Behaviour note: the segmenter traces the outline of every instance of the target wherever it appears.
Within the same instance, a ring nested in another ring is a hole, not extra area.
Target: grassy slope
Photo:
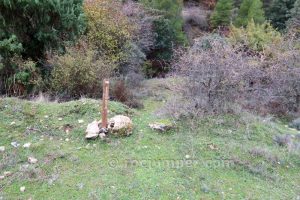
[[[148,128],[148,124],[157,120],[153,112],[163,104],[152,96],[145,100],[145,110],[130,110],[118,103],[111,103],[110,107],[111,115],[118,113],[124,113],[132,116],[135,127],[133,135],[126,138],[110,138],[108,142],[98,141],[87,142],[83,138],[86,124],[99,116],[99,106],[97,101],[91,100],[83,100],[60,104],[54,103],[35,103],[9,98],[0,99],[0,146],[6,146],[6,153],[1,153],[0,172],[11,171],[13,175],[0,181],[0,195],[6,199],[67,199],[295,199],[300,193],[300,160],[298,155],[289,154],[286,148],[278,146],[272,142],[273,135],[293,132],[282,125],[254,120],[249,123],[241,123],[242,120],[231,116],[227,116],[210,118],[199,121],[200,127],[196,130],[180,126],[178,130],[164,134],[154,132]],[[255,147],[263,148],[267,151],[269,156],[252,157],[248,152]],[[38,164],[25,167],[28,156],[34,156],[39,160]],[[67,124],[74,126],[69,135],[62,128]],[[13,141],[17,141],[22,145],[16,149],[9,144]],[[28,141],[33,145],[27,150],[21,146]],[[26,190],[23,194],[18,190],[22,186],[26,186]],[[78,119],[83,119],[85,123],[79,124]],[[157,89],[157,85],[149,90]],[[67,137],[71,141],[64,141]],[[187,154],[190,158],[186,159]]]

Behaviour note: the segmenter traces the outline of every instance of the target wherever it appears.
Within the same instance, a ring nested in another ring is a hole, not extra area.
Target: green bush
[[[271,53],[272,51],[271,46],[274,44],[278,44],[282,39],[281,34],[274,29],[269,23],[257,24],[255,24],[253,20],[251,20],[246,28],[240,27],[242,28],[239,28],[232,26],[231,29],[230,37],[229,38],[232,43],[237,44],[241,44],[255,51],[263,51],[266,53]]]
[[[261,24],[264,23],[265,19],[264,15],[263,4],[261,1],[262,0],[243,0],[239,9],[237,19],[236,17],[235,25],[239,27],[243,26],[247,26],[248,22],[253,19],[255,23]]]
[[[115,64],[111,63],[105,58],[97,56],[97,51],[83,46],[85,45],[80,45],[76,47],[67,47],[65,55],[56,55],[52,57],[49,61],[54,67],[52,72],[51,81],[51,87],[54,92],[58,95],[66,97],[79,97],[85,95],[91,97],[99,97],[101,93],[102,89],[102,79],[110,77],[111,74],[115,67]]]
[[[35,93],[41,89],[44,85],[39,68],[37,67],[37,63],[31,60],[32,59],[25,60],[23,59],[19,56],[14,56],[11,60],[13,64],[11,66],[13,73],[9,73],[6,77],[5,75],[2,81],[4,88],[3,88],[7,94],[12,95],[19,96],[28,94],[30,92]]]
[[[152,0],[154,1],[146,0],[140,0],[149,7],[153,8],[160,11],[161,16],[157,19],[154,22],[155,42],[154,55],[151,56],[155,59],[165,60],[169,61],[171,58],[173,53],[172,51],[174,46],[185,44],[187,39],[183,31],[183,20],[181,16],[181,12],[183,4],[181,0]]]
[[[133,24],[130,23],[126,15],[122,13],[122,6],[119,2],[112,0],[95,0],[85,2],[84,6],[84,10],[88,20],[87,37],[89,44],[94,46],[99,53],[100,54],[105,56],[113,62],[120,64],[126,60],[127,54],[125,50],[127,46],[131,41],[134,28]]]
[[[289,13],[290,11],[293,7],[296,0],[274,0],[272,3],[270,8],[268,12],[267,13],[267,18],[271,20],[271,24],[276,28],[281,30],[286,28],[286,23],[289,19],[290,17]]]
[[[62,40],[73,40],[85,30],[85,22],[82,7],[82,0],[59,1],[53,0],[42,1],[32,0],[21,1],[19,0],[2,0],[0,3],[0,41],[13,37],[15,37],[18,42],[22,44],[23,48],[22,56],[26,58],[31,58],[35,60],[43,58],[45,51],[50,48],[62,47]],[[2,52],[1,55],[3,57]]]
[[[232,13],[233,5],[233,1],[231,0],[221,0],[217,2],[217,3],[213,13],[211,17],[211,26],[215,28],[219,26],[226,26],[230,25]]]

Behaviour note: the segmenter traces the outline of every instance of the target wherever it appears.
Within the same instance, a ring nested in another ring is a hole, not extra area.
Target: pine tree
[[[229,25],[231,21],[231,17],[233,6],[233,1],[231,0],[219,0],[216,5],[215,9],[211,17],[211,25],[215,28],[219,26],[227,26]]]
[[[290,18],[288,22],[287,21],[287,25],[289,26],[289,28],[297,29],[300,34],[300,0],[296,0],[294,4],[294,6],[292,10],[291,8],[290,14]]]
[[[285,29],[286,25],[286,22],[289,20],[290,16],[289,14],[291,9],[293,8],[295,1],[296,0],[274,0],[268,12],[267,13],[267,18],[271,20],[271,24],[276,28],[281,29],[279,30]]]
[[[45,1],[29,0],[24,1],[16,0],[0,0],[0,41],[12,41],[15,43],[20,43],[16,46],[22,45],[23,49],[22,54],[23,58],[30,58],[37,60],[43,58],[45,51],[51,48],[61,48],[63,43],[62,40],[73,40],[85,30],[85,21],[82,6],[83,0],[71,0],[65,1],[49,0]],[[3,49],[1,47],[0,54]]]
[[[263,6],[263,2],[262,4],[261,0],[243,0],[239,10],[237,18],[235,22],[235,25],[238,26],[247,26],[248,22],[253,19],[254,22],[260,24],[262,24],[265,20]]]

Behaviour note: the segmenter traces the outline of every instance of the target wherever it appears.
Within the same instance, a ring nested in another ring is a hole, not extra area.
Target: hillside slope
[[[299,153],[290,151],[287,146],[280,146],[273,141],[274,136],[288,133],[295,135],[298,131],[286,128],[283,124],[245,114],[238,117],[232,115],[205,118],[197,122],[197,128],[193,128],[185,123],[177,122],[178,129],[165,133],[156,133],[148,127],[149,123],[157,121],[156,110],[160,109],[166,97],[171,92],[165,89],[165,80],[153,79],[145,83],[148,94],[144,100],[145,109],[139,110],[131,110],[119,103],[110,102],[110,115],[119,114],[125,114],[131,116],[135,126],[133,135],[125,138],[109,138],[106,142],[98,140],[94,141],[84,141],[84,131],[87,123],[100,118],[99,109],[99,101],[86,99],[64,103],[44,103],[32,102],[10,98],[0,98],[0,146],[5,146],[5,151],[0,153],[1,158],[0,167],[0,176],[9,171],[12,175],[7,175],[0,182],[0,199],[157,199],[300,199],[300,161]],[[27,159],[30,155],[39,161],[35,164],[28,164]],[[29,148],[24,148],[23,145],[28,142],[32,143]],[[11,142],[17,142],[21,146],[13,147]],[[19,191],[22,186],[26,188],[24,192]]]

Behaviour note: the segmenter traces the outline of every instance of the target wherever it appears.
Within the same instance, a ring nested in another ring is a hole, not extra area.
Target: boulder
[[[99,135],[100,130],[99,127],[98,121],[94,120],[96,121],[91,122],[93,123],[88,124],[86,131],[86,134],[85,138],[88,139],[94,139],[98,137]]]
[[[108,121],[108,132],[113,135],[116,136],[127,136],[131,134],[132,133],[133,125],[133,124],[130,118],[126,116],[120,115],[118,115],[112,118]]]

